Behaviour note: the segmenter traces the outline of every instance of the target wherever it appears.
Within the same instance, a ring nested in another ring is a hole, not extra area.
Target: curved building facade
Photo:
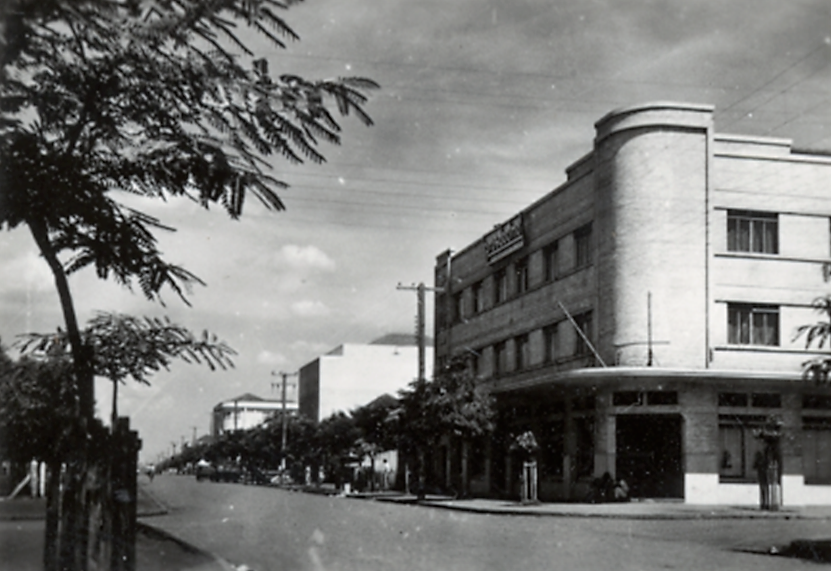
[[[831,503],[831,391],[802,379],[801,364],[817,353],[794,335],[799,326],[817,321],[811,302],[831,291],[831,156],[795,150],[789,140],[715,134],[712,106],[658,102],[612,112],[598,121],[592,150],[568,168],[566,182],[457,253],[444,252],[436,260],[436,366],[464,354],[480,383],[498,398],[500,427],[491,438],[478,442],[447,442],[432,464],[440,484],[482,495],[511,496],[518,494],[518,465],[510,446],[513,436],[531,429],[539,441],[540,497],[550,500],[584,498],[592,480],[606,473],[627,480],[634,496],[680,498],[689,503],[758,503],[756,461],[762,445],[755,434],[772,417],[784,424],[780,463],[783,502],[792,505]]]

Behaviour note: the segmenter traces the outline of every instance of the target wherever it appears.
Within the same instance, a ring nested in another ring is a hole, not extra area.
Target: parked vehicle
[[[200,461],[197,465],[195,469],[195,476],[197,481],[201,481],[205,479],[209,479],[213,480],[216,470],[211,464],[206,462]]]
[[[243,471],[235,465],[229,464],[226,465],[220,464],[215,467],[214,471],[210,476],[210,480],[214,482],[238,482],[242,481]]]
[[[243,478],[243,471],[238,467],[232,463],[222,464],[212,464],[201,459],[197,464],[195,470],[195,476],[198,481],[207,479],[213,482],[240,482]]]

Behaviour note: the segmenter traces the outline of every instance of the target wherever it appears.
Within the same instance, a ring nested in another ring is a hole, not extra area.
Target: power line
[[[827,41],[823,41],[819,45],[809,52],[783,69],[768,80],[744,96],[738,99],[721,110],[719,114],[725,115],[732,109],[744,102],[774,83],[781,77],[808,59],[821,50],[828,49],[828,45]],[[805,78],[800,81],[812,76],[820,70],[817,70]],[[728,127],[739,120],[735,120],[724,127]],[[784,90],[780,90],[775,96],[784,93]],[[762,105],[769,103],[771,98],[761,104]]]
[[[289,59],[298,59],[315,60],[333,63],[337,62],[354,66],[359,63],[368,66],[379,66],[392,67],[396,69],[407,68],[415,68],[420,70],[446,72],[456,74],[461,72],[479,75],[488,75],[500,78],[536,78],[548,81],[557,80],[581,81],[599,83],[630,84],[637,86],[653,86],[683,88],[708,88],[712,86],[706,83],[684,82],[672,82],[656,80],[624,79],[617,76],[613,78],[594,75],[582,71],[577,78],[571,71],[564,73],[553,73],[537,71],[503,70],[486,69],[467,66],[448,66],[400,61],[371,60],[363,58],[346,58],[329,55],[317,55],[280,52],[280,57],[285,57]],[[812,56],[816,49],[804,57]]]

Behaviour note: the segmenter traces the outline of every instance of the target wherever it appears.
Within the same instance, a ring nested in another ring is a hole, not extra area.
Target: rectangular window
[[[643,393],[636,391],[621,391],[613,393],[613,406],[640,406],[644,404],[643,399]]]
[[[743,211],[736,211],[730,210],[727,215],[727,251],[778,254],[778,215],[774,213]]]
[[[559,274],[559,242],[555,241],[544,249],[544,256],[545,278],[547,282],[555,281]]]
[[[453,323],[460,323],[464,320],[463,303],[463,292],[457,292],[452,295],[453,305]]]
[[[807,394],[803,396],[803,403],[802,405],[803,409],[824,410],[831,410],[831,395]]]
[[[592,224],[587,224],[574,232],[574,249],[575,269],[579,269],[590,265],[592,261],[591,239],[592,233]]]
[[[506,270],[502,269],[495,272],[494,277],[494,284],[493,288],[494,296],[494,305],[499,304],[507,300],[507,275]]]
[[[781,408],[781,395],[774,393],[755,393],[751,395],[751,406],[758,408]]]
[[[544,358],[546,363],[553,363],[556,361],[558,354],[558,324],[553,324],[544,328],[543,333],[544,341],[545,345],[544,350]]]
[[[476,283],[471,286],[471,291],[473,310],[475,314],[480,313],[484,311],[484,297],[483,292],[482,283],[481,281]]]
[[[471,371],[474,377],[479,377],[482,373],[482,366],[481,351],[471,351],[470,356],[470,365]]]
[[[527,333],[519,336],[515,337],[515,370],[521,371],[529,367],[530,362],[529,339]]]
[[[778,306],[734,304],[728,304],[728,343],[738,345],[779,346],[779,310]]]
[[[436,312],[436,325],[438,330],[445,330],[451,325],[452,317],[449,312],[451,308],[448,307],[448,297],[443,293],[437,293],[435,300]]]
[[[519,295],[529,290],[529,274],[528,259],[524,258],[514,263],[515,277],[515,284],[516,294]]]
[[[493,364],[494,374],[497,375],[504,374],[507,370],[507,355],[505,342],[500,342],[493,345]]]
[[[831,418],[821,417],[819,418],[803,418],[802,454],[805,482],[811,484],[831,484]]]
[[[592,340],[592,312],[589,311],[573,317],[577,326],[583,334],[582,336],[579,332],[575,332],[575,344],[573,354],[575,356],[582,356],[591,354],[591,349],[583,336],[584,334],[587,339]]]
[[[675,391],[650,391],[646,393],[647,403],[651,406],[670,406],[678,404],[678,393]]]
[[[740,425],[724,425],[719,427],[719,434],[721,446],[721,453],[719,475],[725,478],[739,478],[743,477],[745,472],[744,461],[744,433]]]
[[[719,462],[719,474],[721,478],[729,480],[739,479],[753,481],[757,481],[757,475],[754,466],[758,455],[762,452],[763,442],[752,433],[764,423],[764,417],[738,416],[725,416],[719,418],[719,439],[721,447]]]
[[[744,393],[734,393],[718,393],[718,407],[748,407],[748,395]]]

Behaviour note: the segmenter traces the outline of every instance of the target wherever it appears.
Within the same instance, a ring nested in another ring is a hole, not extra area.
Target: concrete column
[[[567,499],[571,499],[576,470],[576,435],[574,425],[572,405],[572,397],[567,395],[564,402],[564,429],[565,433],[564,438],[563,473],[563,494]]]
[[[781,472],[781,500],[783,505],[798,505],[804,502],[804,475],[802,451],[802,395],[797,393],[786,393],[782,393],[782,410],[781,415],[783,422],[783,436],[781,440],[782,467]]]
[[[611,392],[600,392],[596,396],[595,425],[595,448],[594,477],[600,477],[603,473],[608,472],[614,477],[616,473],[616,418],[611,412]]]

